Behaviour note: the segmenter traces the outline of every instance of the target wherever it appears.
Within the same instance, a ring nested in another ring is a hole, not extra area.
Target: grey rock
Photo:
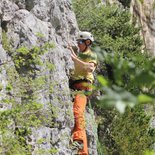
[[[44,22],[35,17],[35,16],[26,10],[23,9],[22,11],[22,9],[16,12],[14,17],[10,22],[8,25],[8,34],[10,37],[9,39],[14,41],[13,43],[13,47],[18,48],[16,47],[23,46],[36,46],[38,43],[38,35],[41,34],[43,35],[44,41],[48,41],[49,33],[49,29],[47,23]]]
[[[86,129],[87,133],[88,142],[89,150],[89,154],[92,155],[97,155],[97,142],[98,138],[97,133],[97,125],[95,121],[95,117],[94,112],[91,108],[87,107],[86,119],[87,125],[87,131]]]
[[[131,8],[130,8],[132,16],[133,14],[133,19],[136,20],[138,25],[142,28],[141,33],[142,36],[144,40],[144,45],[145,47],[148,51],[150,53],[153,55],[155,55],[155,19],[155,10],[153,6],[154,1],[152,0],[145,1],[144,3],[141,3],[135,0],[132,0],[131,4]]]
[[[19,9],[25,9],[25,0],[16,0],[14,1],[17,6],[18,4]]]
[[[2,0],[0,7],[1,7],[2,16],[2,20],[5,21],[10,21],[13,17],[15,13],[15,11],[17,11],[19,9],[17,5],[14,3],[8,0]]]
[[[72,107],[73,105],[71,97],[71,92],[68,84],[70,73],[73,69],[73,62],[71,59],[70,51],[65,47],[70,43],[75,42],[75,34],[79,31],[74,13],[71,9],[71,0],[31,0],[33,1],[25,0],[1,0],[0,5],[0,63],[8,62],[4,65],[0,65],[1,72],[0,73],[0,81],[2,85],[2,90],[0,90],[0,101],[8,97],[14,99],[17,103],[21,104],[22,100],[20,96],[18,96],[18,92],[21,86],[19,76],[21,76],[15,66],[12,56],[16,54],[18,48],[24,46],[31,48],[35,46],[40,46],[47,42],[51,42],[55,44],[55,48],[49,49],[47,53],[39,56],[44,65],[43,66],[35,65],[38,72],[34,77],[46,76],[46,83],[38,91],[36,87],[37,101],[43,105],[43,113],[49,121],[44,123],[42,127],[32,128],[32,134],[26,137],[27,143],[33,146],[32,149],[32,155],[39,155],[39,150],[43,149],[45,152],[41,155],[48,155],[52,154],[57,155],[71,155],[72,151],[69,146],[71,137],[71,132],[74,126],[74,121]],[[96,150],[97,146],[95,133],[91,131],[91,124],[88,123],[88,128],[87,130],[89,142],[89,149],[90,155],[96,155],[97,151]],[[2,29],[7,36],[8,43],[11,48],[11,54],[2,46]],[[13,90],[8,93],[5,88],[14,77],[13,86]],[[3,102],[0,102],[0,110],[10,109],[13,105],[4,106]],[[53,64],[54,68],[52,69],[48,68],[46,63]],[[89,110],[86,115],[90,118]],[[9,75],[10,70],[14,75]],[[50,118],[50,113],[55,115]],[[52,92],[49,90],[52,85]],[[22,76],[26,76],[24,72]],[[94,120],[93,116],[90,120]]]

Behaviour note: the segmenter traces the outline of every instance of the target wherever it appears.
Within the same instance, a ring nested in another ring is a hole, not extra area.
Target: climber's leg
[[[79,154],[82,155],[88,155],[87,139],[86,135],[85,126],[85,116],[84,118],[85,109],[87,102],[87,97],[83,94],[78,94],[75,96],[73,110],[74,111],[75,125],[73,132],[73,141],[80,141],[82,142],[84,146],[83,149],[79,150]]]

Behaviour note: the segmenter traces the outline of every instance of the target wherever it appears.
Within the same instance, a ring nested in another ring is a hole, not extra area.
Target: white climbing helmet
[[[92,41],[93,43],[94,39],[93,36],[90,32],[84,31],[80,31],[78,34],[77,40],[88,40],[88,39]]]

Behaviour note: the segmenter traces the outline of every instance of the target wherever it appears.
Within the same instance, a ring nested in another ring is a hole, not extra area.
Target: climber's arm
[[[87,72],[93,72],[94,71],[96,67],[96,63],[92,62],[85,62],[79,59],[75,53],[73,49],[70,45],[68,45],[68,49],[71,51],[71,55],[72,59],[76,65],[80,66],[79,67]]]
[[[72,61],[73,59],[74,63],[87,72],[93,72],[95,70],[96,66],[97,65],[93,62],[85,62],[81,60],[78,58],[76,57],[78,56],[71,55],[72,57]]]

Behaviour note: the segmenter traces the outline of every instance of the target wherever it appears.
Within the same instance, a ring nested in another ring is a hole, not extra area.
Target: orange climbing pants
[[[80,93],[75,95],[73,108],[74,114],[75,124],[74,129],[72,134],[73,138],[73,141],[80,141],[82,142],[84,146],[83,149],[79,150],[79,155],[88,155],[87,137],[86,135],[85,122],[85,110],[87,102],[87,97],[84,93]],[[92,87],[90,83],[86,82],[78,82],[80,83],[76,83],[73,85],[73,89],[79,90],[90,91],[92,90]]]

